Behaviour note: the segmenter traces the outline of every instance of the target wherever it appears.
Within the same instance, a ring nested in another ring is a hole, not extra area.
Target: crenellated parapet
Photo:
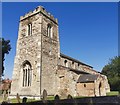
[[[23,16],[20,17],[20,21],[21,21],[36,14],[41,13],[48,18],[56,23],[58,23],[58,22],[57,18],[54,18],[54,16],[48,12],[46,10],[43,6],[38,6],[37,8],[32,11],[31,11],[27,13]]]

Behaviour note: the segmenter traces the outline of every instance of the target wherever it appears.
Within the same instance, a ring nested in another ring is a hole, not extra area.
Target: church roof
[[[80,61],[68,56],[61,53],[60,54],[61,57],[66,58],[73,61],[81,64],[89,67],[93,68],[93,67],[89,65],[82,62],[80,62]]]
[[[98,75],[88,74],[84,74],[80,76],[77,82],[77,83],[81,83],[94,82],[98,77]]]
[[[78,74],[88,74],[88,73],[82,70],[79,70],[70,68],[69,67],[70,71],[72,71]]]

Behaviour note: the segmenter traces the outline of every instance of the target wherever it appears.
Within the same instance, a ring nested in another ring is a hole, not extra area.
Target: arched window
[[[31,65],[29,61],[25,61],[23,64],[23,87],[26,87],[31,86],[32,76],[32,69]]]
[[[49,23],[47,26],[47,36],[51,38],[52,38],[52,27]]]

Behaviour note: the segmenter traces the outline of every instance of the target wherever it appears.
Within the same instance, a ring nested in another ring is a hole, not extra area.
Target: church
[[[39,6],[33,11],[28,13],[23,16],[20,17],[18,36],[18,38],[16,48],[16,54],[14,62],[14,68],[12,77],[11,92],[10,97],[12,98],[16,97],[17,92],[19,94],[21,98],[23,97],[34,98],[39,99],[43,94],[43,90],[47,91],[48,96],[53,96],[58,95],[61,97],[65,97],[69,95],[73,96],[106,96],[106,93],[110,91],[110,89],[107,78],[106,76],[101,74],[95,70],[94,71],[93,67],[87,64],[68,56],[63,54],[60,52],[59,29],[58,22],[56,18],[51,14],[47,12],[45,8],[41,6]]]

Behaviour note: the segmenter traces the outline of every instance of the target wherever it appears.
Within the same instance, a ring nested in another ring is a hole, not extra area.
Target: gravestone
[[[43,100],[47,100],[47,92],[44,88],[43,93]]]
[[[18,93],[17,94],[16,98],[18,102],[19,104],[20,102],[20,97]]]
[[[58,96],[57,94],[54,98],[54,100],[60,100],[59,94]]]
[[[69,94],[67,98],[68,99],[73,99],[73,97]]]
[[[93,105],[93,101],[92,98],[89,98],[89,100],[88,105]]]
[[[25,96],[22,100],[22,103],[26,103],[27,102],[27,98]]]
[[[56,95],[54,98],[55,102],[54,100],[54,105],[59,105],[60,98],[59,95]]]

